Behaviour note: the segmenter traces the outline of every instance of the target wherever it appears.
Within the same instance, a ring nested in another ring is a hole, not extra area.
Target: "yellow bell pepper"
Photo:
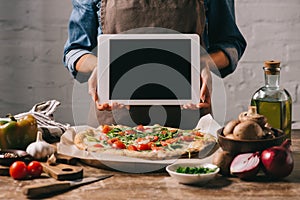
[[[35,118],[30,114],[29,114],[24,117],[18,120],[17,120],[11,115],[9,116],[10,120],[0,121],[0,149],[4,150],[5,149],[16,149],[25,150],[28,145],[36,140],[37,130],[37,122]]]

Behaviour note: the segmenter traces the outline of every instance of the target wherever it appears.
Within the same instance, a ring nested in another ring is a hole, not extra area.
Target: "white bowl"
[[[166,169],[170,176],[176,179],[177,179],[178,182],[184,184],[190,184],[203,185],[215,178],[220,169],[215,165],[208,163],[203,164],[195,163],[175,163],[177,164],[173,164],[166,167]],[[178,167],[207,167],[212,169],[216,168],[217,169],[213,172],[205,174],[193,174],[177,173],[176,171]]]

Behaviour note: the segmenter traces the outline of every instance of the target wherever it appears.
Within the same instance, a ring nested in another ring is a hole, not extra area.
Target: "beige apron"
[[[197,33],[200,37],[204,31],[205,21],[205,12],[203,0],[101,0],[101,14],[100,18],[103,34],[116,34],[131,31],[135,33],[140,31],[136,29],[145,27],[160,28],[176,31],[182,33]],[[199,118],[205,114],[210,113],[211,109],[202,109],[194,111],[190,110],[181,110],[179,106],[131,106],[129,111],[125,109],[115,110],[113,112],[101,111],[95,111],[96,113],[99,124],[112,124],[116,123],[129,125],[144,124],[144,125],[158,123],[167,126],[185,128],[194,128],[197,124]],[[150,108],[154,118],[161,118],[160,112],[165,113],[164,119],[152,119],[149,115]],[[166,120],[162,122],[160,120]]]

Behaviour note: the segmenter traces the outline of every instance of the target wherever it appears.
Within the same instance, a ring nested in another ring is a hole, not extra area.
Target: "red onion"
[[[231,164],[230,169],[231,174],[235,175],[242,179],[251,179],[255,177],[259,170],[260,159],[259,154],[260,153],[246,153],[238,155],[233,159],[233,160]]]
[[[287,138],[280,146],[276,146],[269,148],[265,150],[261,153],[261,160],[264,167],[264,170],[266,174],[272,178],[282,178],[287,176],[292,172],[294,164],[292,154],[289,148],[291,144],[291,140]]]

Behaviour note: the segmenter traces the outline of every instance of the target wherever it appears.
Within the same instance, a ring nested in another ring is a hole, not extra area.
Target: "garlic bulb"
[[[26,152],[32,156],[36,159],[44,159],[48,157],[50,155],[54,153],[55,153],[56,150],[55,147],[50,144],[46,142],[42,139],[42,134],[39,130],[37,133],[37,137],[36,142],[31,143],[28,147],[27,146]]]

